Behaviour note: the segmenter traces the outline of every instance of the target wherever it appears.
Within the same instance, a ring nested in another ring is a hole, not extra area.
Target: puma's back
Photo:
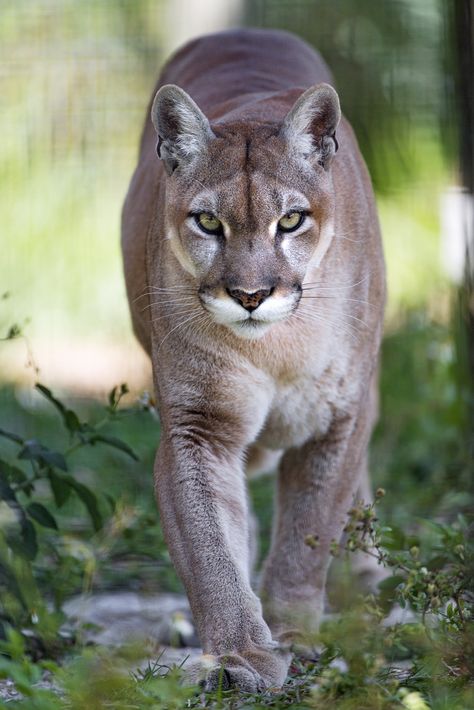
[[[206,687],[215,687],[222,664],[229,684],[251,691],[283,682],[289,659],[287,641],[303,629],[316,629],[322,606],[331,541],[340,538],[356,488],[367,491],[366,451],[375,414],[377,363],[385,301],[384,268],[379,229],[370,180],[350,127],[343,118],[329,71],[318,54],[298,38],[279,31],[239,30],[199,38],[182,48],[164,68],[147,113],[138,162],[123,209],[122,238],[126,282],[135,333],[151,356],[162,430],[155,468],[156,490],[163,526],[173,560],[185,585],[206,658],[189,670],[191,681],[206,676]],[[277,511],[271,550],[263,571],[260,601],[250,586],[249,561],[251,544],[244,468],[279,460]],[[319,539],[315,550],[303,543],[309,534]]]

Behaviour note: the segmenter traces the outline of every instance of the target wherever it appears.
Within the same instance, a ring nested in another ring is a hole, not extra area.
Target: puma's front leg
[[[331,542],[340,540],[356,487],[370,432],[368,418],[361,408],[358,416],[335,419],[323,441],[311,441],[299,448],[288,450],[282,460],[279,471],[277,508],[271,549],[264,567],[261,595],[266,619],[275,635],[290,640],[301,640],[301,636],[316,631],[323,609],[325,584],[330,560]]]
[[[207,413],[190,410],[172,413],[175,424],[165,424],[155,468],[156,491],[163,526],[172,559],[185,585],[205,656],[202,662],[188,669],[188,679],[192,682],[203,681],[206,688],[215,687],[221,678],[224,686],[235,686],[253,693],[270,685],[281,685],[286,676],[288,659],[276,651],[269,628],[263,619],[260,602],[250,587],[248,565],[248,534],[247,499],[240,450],[233,442],[237,437],[235,427],[218,421]]]

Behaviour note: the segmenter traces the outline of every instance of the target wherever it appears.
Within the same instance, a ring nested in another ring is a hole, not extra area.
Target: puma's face
[[[302,292],[302,285],[309,266],[317,264],[325,248],[331,225],[332,202],[328,189],[329,177],[324,168],[302,170],[295,160],[291,166],[288,156],[282,156],[282,143],[274,136],[249,138],[240,134],[227,138],[228,133],[223,131],[198,167],[195,179],[192,173],[182,177],[177,170],[170,179],[167,221],[171,246],[182,267],[195,277],[202,305],[218,323],[226,325],[242,337],[259,337],[274,323],[287,317],[297,308]]]
[[[176,87],[163,87],[157,95],[152,116],[160,137],[159,150],[169,174],[166,209],[167,238],[182,268],[194,277],[201,304],[217,322],[231,328],[237,335],[248,338],[260,337],[275,323],[290,316],[298,307],[305,275],[321,261],[332,237],[332,215],[334,209],[329,164],[335,146],[334,129],[340,115],[335,91],[324,85],[303,94],[281,126],[241,125],[215,125],[212,131],[206,118],[186,94]],[[321,103],[328,102],[328,91],[331,105],[322,107],[330,113],[329,142],[325,141],[326,133],[315,138],[308,133],[316,104],[322,115]],[[172,139],[168,135],[180,120],[180,132]],[[314,92],[324,93],[316,103]]]

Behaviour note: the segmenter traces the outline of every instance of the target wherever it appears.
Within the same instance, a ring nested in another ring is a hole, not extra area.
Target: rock
[[[80,628],[84,641],[100,645],[117,646],[135,642],[147,642],[154,645],[162,643],[173,646],[196,646],[198,643],[192,622],[188,603],[185,597],[177,594],[160,594],[148,596],[126,591],[74,597],[64,604],[63,609],[70,623]]]

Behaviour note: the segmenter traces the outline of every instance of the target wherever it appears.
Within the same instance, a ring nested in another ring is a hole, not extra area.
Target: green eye
[[[195,215],[195,219],[198,226],[202,231],[208,234],[212,234],[219,235],[223,233],[223,229],[221,221],[211,213],[202,212]]]
[[[283,216],[278,222],[278,229],[283,232],[291,232],[296,230],[302,224],[304,220],[306,215],[304,213],[297,211],[292,211]]]

